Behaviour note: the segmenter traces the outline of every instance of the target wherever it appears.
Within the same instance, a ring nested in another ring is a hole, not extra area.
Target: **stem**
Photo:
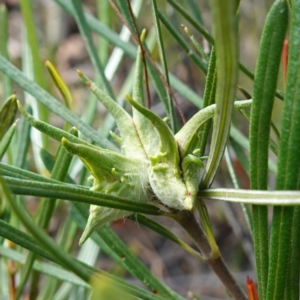
[[[183,227],[193,240],[201,252],[203,256],[207,258],[207,262],[231,294],[234,299],[243,300],[247,299],[244,293],[238,285],[229,271],[226,265],[221,256],[217,258],[211,257],[211,250],[207,239],[199,223],[192,212],[187,211],[183,211],[179,213],[181,217],[177,222]]]

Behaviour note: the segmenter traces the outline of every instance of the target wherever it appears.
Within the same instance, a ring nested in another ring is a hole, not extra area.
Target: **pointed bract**
[[[148,189],[148,173],[149,163],[146,161],[126,157],[111,151],[100,148],[90,148],[84,145],[72,143],[63,137],[62,144],[68,152],[79,157],[92,175],[94,180],[92,190],[104,193],[118,196],[142,202],[147,202],[151,200],[151,196]],[[93,231],[107,223],[130,215],[131,213],[127,211],[119,210],[110,208],[91,205],[90,209],[90,213],[86,227],[80,240],[80,245],[90,236]]]
[[[154,156],[149,157],[151,165],[149,175],[149,181],[154,193],[164,205],[175,209],[184,210],[192,210],[194,205],[196,194],[188,189],[183,179],[179,164],[179,155],[176,142],[171,131],[165,122],[158,116],[151,111],[135,102],[128,94],[126,97],[131,104],[148,119],[150,120],[157,130],[160,137],[160,145],[159,149]]]
[[[157,131],[150,121],[138,110],[134,106],[132,109],[134,122],[141,141],[148,157],[154,155],[158,151],[159,143],[159,136]],[[140,47],[138,47],[138,51],[137,55],[135,71],[132,97],[139,105],[145,107],[144,93],[143,86],[143,69],[142,52]]]
[[[122,146],[122,153],[128,157],[138,157],[142,159],[146,159],[146,155],[140,140],[133,121],[132,117],[120,106],[111,98],[107,94],[97,87],[95,83],[88,79],[81,71],[77,71],[80,77],[83,81],[91,90],[98,99],[106,108],[116,121],[121,136]]]
[[[198,147],[199,139],[198,135],[202,127],[205,123],[207,121],[214,116],[216,107],[217,105],[213,104],[201,110],[190,119],[175,136],[179,149],[181,157],[185,157],[186,155],[191,153]],[[246,108],[251,106],[252,100],[246,100],[242,101],[237,101],[233,104],[235,109],[241,109]]]
[[[197,156],[199,143],[199,134],[202,126],[208,119],[212,118],[215,112],[215,104],[207,107],[196,114],[175,136],[165,122],[161,118],[145,107],[143,88],[143,66],[141,48],[138,52],[132,99],[128,94],[126,97],[133,107],[133,118],[128,113],[84,75],[79,70],[78,73],[81,78],[112,115],[116,121],[121,137],[111,132],[111,136],[121,145],[122,154],[90,144],[64,131],[37,120],[27,113],[19,102],[19,109],[31,125],[59,141],[68,152],[79,157],[92,176],[93,182],[92,190],[140,202],[150,202],[154,199],[159,199],[161,203],[170,208],[180,210],[193,210],[200,181],[201,170],[204,166],[202,157]],[[98,228],[110,222],[131,215],[129,211],[91,205],[90,212],[86,227],[80,240],[80,245]],[[239,101],[234,104],[237,109],[248,107],[252,101]]]

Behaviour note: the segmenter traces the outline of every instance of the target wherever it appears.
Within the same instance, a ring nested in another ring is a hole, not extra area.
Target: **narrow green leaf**
[[[276,89],[278,72],[281,60],[281,54],[288,21],[288,8],[285,1],[276,1],[271,8],[267,16],[261,38],[258,58],[256,66],[253,93],[253,104],[251,109],[250,124],[250,183],[251,189],[267,190],[268,186],[268,158],[271,117]],[[259,295],[262,299],[266,298],[268,275],[269,254],[268,247],[268,208],[260,206],[252,206],[253,218],[253,231],[254,245],[258,282]]]
[[[124,42],[119,36],[116,32],[111,29],[91,15],[87,13],[84,13],[84,14],[87,24],[91,30],[95,32],[107,40],[114,45],[124,50],[124,52],[132,58],[135,58],[136,54],[136,47],[128,42]],[[69,14],[73,16],[75,16],[75,12],[74,12],[72,4],[70,0],[53,0],[58,4]]]
[[[3,175],[16,178],[29,180],[41,182],[61,184],[59,183],[61,182],[45,177],[35,173],[18,168],[7,164],[1,163],[0,164],[0,171],[1,171]]]
[[[136,55],[136,47],[129,43],[122,41],[118,35],[112,30],[99,21],[89,14],[84,14],[86,19],[87,23],[91,30],[102,36],[109,41],[114,45],[124,50],[124,52],[132,58],[135,59]],[[171,87],[182,95],[187,99],[196,105],[202,100],[194,91],[173,75],[170,73],[169,75],[170,79]],[[56,0],[54,1],[63,7],[65,11],[72,15],[74,15],[71,4],[69,0]],[[151,69],[151,64],[148,65],[149,73],[153,77],[158,74],[153,67]],[[167,97],[160,95],[161,101]],[[162,81],[159,79],[160,83]],[[164,89],[162,84],[163,91]],[[157,75],[156,79],[158,79]]]
[[[135,32],[135,27],[132,19],[131,18],[131,17],[127,1],[125,0],[126,1],[121,0],[117,0],[117,2],[123,17],[124,17],[127,23],[132,31]]]
[[[29,50],[29,55],[31,59],[32,66],[32,70],[34,81],[43,89],[47,89],[47,82],[45,74],[42,60],[41,60],[39,51],[40,51],[39,43],[37,33],[37,28],[34,23],[34,20],[32,8],[32,1],[21,0],[20,5],[22,16],[23,22],[25,26],[25,36],[26,40],[23,42],[27,43]],[[38,109],[41,120],[46,121],[48,120],[49,111],[47,110],[45,106],[38,102]],[[45,135],[42,140],[43,146],[47,147],[48,139]]]
[[[113,144],[99,136],[98,132],[96,130],[89,126],[78,117],[67,109],[64,105],[54,98],[44,90],[39,87],[35,82],[29,79],[19,70],[10,63],[2,56],[0,54],[0,70],[7,74],[11,78],[25,90],[32,95],[39,101],[46,105],[49,109],[67,121],[71,124],[78,127],[78,128],[83,134],[99,144],[100,145],[105,148],[115,150],[117,149]]]
[[[151,291],[156,293],[156,295],[169,299],[175,299],[182,300],[184,299],[166,286],[154,276],[151,273],[141,262],[128,248],[119,238],[107,225],[101,228],[91,236],[94,241],[100,246],[102,250],[113,259],[122,266],[131,274],[138,279],[150,289]],[[86,221],[88,217],[88,209],[85,209],[83,204],[73,202],[72,205],[72,215],[80,227],[84,229]]]
[[[36,243],[36,241],[32,237],[17,229],[5,222],[0,219],[0,236],[4,236],[4,237],[13,241],[17,244],[29,250],[34,252],[42,257],[54,262],[59,263],[55,255],[53,256],[46,251]],[[126,287],[132,294],[137,296],[142,299],[157,300],[163,300],[161,297],[150,292],[125,282],[125,281],[109,274],[105,272],[97,270],[89,266],[84,264],[73,258],[74,263],[80,263],[82,268],[87,268],[95,273],[100,274],[105,278],[109,278],[116,283]],[[60,268],[56,266],[45,264],[52,269],[48,270],[44,268],[45,263],[41,263],[41,268],[38,262],[36,268],[40,269],[47,274],[51,272],[54,276],[58,277],[63,280],[65,276],[69,276],[68,280],[76,281],[80,284],[86,286],[86,284],[78,278],[64,270],[64,272],[60,272]],[[24,263],[23,255],[13,250],[1,247],[0,248],[0,254],[4,256],[9,257],[17,261],[22,258],[21,263]],[[59,274],[52,273],[52,270],[59,270]]]
[[[41,59],[40,58],[39,51],[40,47],[39,47],[36,28],[37,28],[34,23],[34,20],[32,10],[32,1],[21,0],[20,5],[22,13],[23,21],[25,24],[26,29],[27,33],[28,42],[31,52],[33,59],[33,69],[35,81],[44,89],[46,88],[46,78],[43,69],[43,64]]]
[[[47,259],[52,260],[52,259],[51,255],[38,244],[37,243],[34,239],[23,231],[20,230],[16,228],[4,221],[0,219],[0,236],[4,237],[4,238],[9,240],[20,246],[33,252]]]
[[[82,268],[80,264],[74,261],[74,259],[60,249],[57,244],[54,243],[47,234],[34,223],[27,212],[24,213],[24,207],[21,208],[15,201],[10,192],[3,178],[0,175],[0,183],[1,189],[12,209],[15,213],[19,219],[30,233],[37,239],[37,241],[53,255],[61,265],[73,272],[82,279],[87,282],[91,279],[91,273],[87,270]]]
[[[217,107],[215,103],[211,105],[206,107],[201,110],[191,118],[175,136],[175,138],[178,143],[179,150],[181,151],[181,157],[183,157],[189,153],[190,153],[196,148],[199,141],[198,134],[203,125],[215,115]],[[240,109],[251,106],[252,100],[245,100],[243,101],[238,101],[234,102],[234,109]]]
[[[72,155],[68,153],[64,147],[60,146],[57,156],[56,161],[52,170],[50,178],[55,180],[64,182],[70,166],[72,158]],[[56,199],[43,199],[40,209],[41,213],[38,223],[42,228],[47,229],[56,205]],[[78,132],[76,127],[72,127],[69,132],[71,135],[78,136]]]
[[[7,59],[9,59],[7,45],[8,47],[8,22],[7,9],[4,3],[0,5],[0,29],[1,27],[0,36],[0,42],[1,40],[0,47],[0,54],[4,56]],[[5,75],[4,74],[2,78],[3,82],[2,86],[3,94],[4,98],[8,98],[13,92],[12,87],[12,83],[11,79],[7,76]],[[0,103],[2,102],[1,100]]]
[[[21,168],[25,167],[26,161],[26,157],[30,143],[30,137],[31,125],[23,118],[21,118],[16,135],[15,143],[13,147],[14,166]],[[26,109],[27,113],[32,113],[32,109],[29,105]]]
[[[10,144],[12,138],[15,132],[17,123],[13,123],[10,128],[9,128],[4,136],[0,142],[0,160],[2,159]]]
[[[103,22],[106,26],[111,27],[112,19],[113,14],[108,0],[101,1],[101,0],[100,1],[96,1],[98,18]],[[109,42],[103,38],[101,37],[100,37],[97,48],[98,48],[98,54],[102,65],[105,65],[109,57]]]
[[[187,0],[187,4],[190,8],[191,13],[193,14],[198,21],[199,23],[203,25],[203,20],[200,9],[199,8],[196,2],[194,1],[196,0]]]
[[[300,256],[299,252],[300,244],[300,240],[298,235],[300,230],[299,220],[300,216],[300,207],[293,207],[292,224],[291,226],[292,230],[292,234],[290,243],[291,247],[291,252],[289,258],[289,271],[286,279],[285,296],[288,299],[294,299],[299,298],[299,280],[298,282],[299,274],[299,264]],[[299,184],[297,188],[299,190]]]
[[[69,272],[59,267],[52,264],[47,263],[40,261],[35,261],[33,265],[33,269],[46,275],[51,276],[57,279],[75,284],[80,286],[89,287],[89,285],[80,279],[72,273]],[[0,246],[0,254],[5,257],[11,259],[16,262],[20,264],[24,264],[28,255],[23,254],[14,250]]]
[[[3,137],[8,129],[10,128],[13,123],[16,116],[17,110],[16,95],[14,94],[8,98],[5,102],[0,109],[0,142]]]
[[[96,72],[101,80],[100,82],[101,84],[101,88],[105,90],[107,94],[111,97],[113,97],[113,92],[105,76],[103,67],[98,56],[96,47],[92,39],[92,37],[83,12],[81,1],[77,0],[72,0],[72,4],[73,8],[74,16],[82,37],[84,41],[91,60]]]
[[[127,218],[130,219],[138,224],[140,224],[156,232],[161,236],[163,236],[168,239],[182,247],[185,251],[189,253],[195,257],[199,260],[203,262],[205,262],[200,253],[196,251],[183,241],[180,239],[166,228],[161,225],[158,223],[145,216],[140,214],[135,214],[137,215],[132,215]]]
[[[196,49],[203,59],[204,60],[208,62],[209,61],[209,57],[207,53],[205,52],[203,48],[199,43],[194,36],[190,31],[188,27],[184,25],[181,25],[183,29],[186,33]]]
[[[127,246],[120,242],[118,243],[115,242],[117,236],[115,235],[113,231],[108,228],[110,227],[105,227],[99,230],[101,238],[108,244],[112,247],[112,249],[120,255],[121,259],[126,260],[127,265],[130,265],[131,269],[135,268],[134,273],[138,273],[139,271],[139,276],[143,283],[154,293],[165,298],[170,299],[179,299],[177,300],[184,299],[175,292],[169,288],[159,280],[152,275],[142,263],[137,263],[138,260],[136,258],[130,251]],[[130,271],[133,272],[133,270]]]
[[[159,20],[158,14],[158,10],[156,0],[151,0],[153,17],[157,37],[159,53],[163,71],[163,74],[166,80],[166,83],[170,86],[169,80],[167,63],[164,49],[164,45]],[[176,118],[173,100],[166,86],[166,93],[167,97],[168,109],[170,121],[172,131],[175,133],[177,132]]]
[[[202,24],[196,21],[187,10],[182,7],[176,0],[167,0],[168,3],[176,10],[187,20],[204,36],[206,40],[212,44],[214,44],[214,40],[213,38],[202,25]]]
[[[191,59],[204,73],[205,75],[207,72],[207,67],[203,62],[201,58],[197,54],[192,51],[187,43],[184,39],[178,32],[165,16],[160,12],[159,13],[159,17],[161,21],[167,29],[172,35],[178,43],[184,50],[185,52],[189,54],[189,56]]]
[[[53,169],[51,173],[51,177],[49,178],[60,181],[64,181],[70,165],[72,159],[72,155],[71,155],[61,146],[58,153],[56,162]],[[50,199],[43,199],[39,204],[38,209],[39,213],[37,222],[40,227],[46,231],[47,231],[53,213],[56,205],[57,199],[54,198]],[[17,291],[17,300],[21,296],[24,287],[28,279],[30,273],[32,269],[34,263],[36,259],[36,255],[33,253],[29,253],[25,264],[22,269],[20,281]],[[77,136],[78,132],[76,128],[72,128],[70,131],[70,134]],[[37,277],[34,281],[38,281],[38,274]]]
[[[50,61],[46,60],[44,63],[55,85],[58,89],[64,100],[65,105],[70,111],[72,107],[72,102],[73,102],[71,94],[69,89],[59,74],[54,66]]]
[[[231,158],[230,156],[228,147],[227,146],[224,154],[226,161],[229,173],[235,189],[240,189],[240,184],[237,176],[234,169]],[[253,224],[252,215],[252,214],[248,206],[242,203],[241,202],[241,207],[245,217],[246,222],[248,226],[249,231],[252,237]]]
[[[56,184],[16,179],[17,178],[6,177],[6,181],[7,183],[15,194],[32,195],[43,197],[52,198],[52,197],[72,201],[108,207],[142,213],[154,215],[166,215],[172,216],[172,214],[163,211],[159,208],[152,205],[129,200],[89,190],[85,188],[66,184]]]
[[[237,142],[237,141],[239,138],[239,137],[236,139],[233,139],[233,133],[235,133],[235,131],[231,131],[230,142],[231,145],[238,160],[241,164],[244,170],[248,176],[249,178],[249,160],[248,156],[245,152],[245,149],[248,153],[249,149],[249,143],[246,145],[240,145],[242,144]],[[245,138],[243,135],[242,138]],[[243,146],[247,146],[248,147],[243,147]]]
[[[34,127],[40,131],[55,139],[60,142],[62,138],[66,138],[72,142],[84,145],[91,147],[95,147],[97,150],[97,147],[93,146],[94,145],[88,143],[83,140],[82,140],[63,130],[57,128],[46,123],[42,121],[37,120],[28,113],[24,108],[19,101],[17,101],[18,107],[20,111],[26,120]],[[106,142],[104,143],[110,143],[106,140],[102,140]],[[115,146],[112,147],[115,148]]]
[[[40,155],[43,162],[48,171],[51,173],[53,169],[55,162],[55,157],[45,149],[42,148],[40,151]],[[65,183],[68,183],[75,184],[74,180],[67,174],[65,178]],[[58,181],[55,182],[58,183]]]
[[[189,14],[187,10],[182,7],[176,0],[168,0],[168,3],[184,17],[187,21],[191,23],[198,32],[202,34],[205,38],[211,45],[215,45],[215,41],[213,37],[209,34],[202,24],[198,22],[195,18],[193,18],[191,14]],[[240,70],[251,79],[254,80],[254,74],[243,65],[243,64],[239,63],[238,65]],[[283,92],[278,91],[276,91],[276,96],[283,101],[284,97],[282,93]],[[236,0],[234,4],[234,8],[235,12],[238,7],[238,4]]]
[[[208,71],[205,86],[203,101],[203,108],[215,103],[216,84],[217,82],[216,60],[215,48],[213,46],[210,56],[208,67]],[[204,126],[203,130],[199,139],[200,140],[199,147],[200,150],[199,155],[202,156],[204,155],[211,126],[212,121],[210,119]]]
[[[231,117],[235,95],[237,80],[238,54],[238,45],[237,30],[235,16],[235,2],[232,0],[225,2],[221,0],[211,0],[211,5],[213,17],[214,28],[216,39],[215,43],[217,62],[217,77],[216,100],[216,114],[214,119],[213,132],[209,156],[204,176],[202,180],[201,187],[209,187],[212,183],[224,153],[229,133],[231,122]]]
[[[293,3],[289,44],[287,77],[285,101],[284,100],[278,160],[278,172],[276,180],[276,190],[299,190],[299,185],[300,163],[299,156],[300,138],[299,134],[300,130],[300,75],[299,71],[300,65],[300,55],[299,42],[300,30],[299,26],[300,22],[300,1],[296,0]],[[286,291],[288,299],[299,299],[299,256],[298,252],[300,240],[299,234],[299,222],[294,219],[299,213],[299,208],[291,208],[279,207],[274,208],[270,247],[269,276],[267,290],[267,299],[283,299]]]
[[[256,67],[253,94],[253,104],[251,109],[250,130],[250,170],[251,188],[256,189],[267,189],[268,173],[268,154],[271,116],[277,81],[277,76],[280,64],[281,53],[288,20],[288,8],[285,1],[279,0],[274,3],[267,17],[263,31],[260,45],[260,49]]]
[[[300,205],[300,191],[287,190],[283,191],[275,191],[255,190],[235,189],[215,188],[217,189],[211,188],[213,189],[208,189],[199,191],[198,194],[199,197],[204,198],[211,200],[216,200],[232,202],[237,203],[243,203],[259,205],[280,206],[291,206]]]
[[[165,286],[151,274],[151,273],[140,261],[127,247],[113,231],[109,227],[105,226],[94,232],[91,236],[104,252],[122,266],[130,273],[137,278],[151,290],[154,291],[154,290],[158,292],[158,295],[174,295],[176,294]],[[72,206],[71,215],[77,223],[80,228],[84,229],[86,225],[86,221],[89,215],[89,206],[82,203],[74,202],[70,203]],[[182,299],[179,295],[173,298],[176,299]]]
[[[69,214],[63,225],[59,227],[58,232],[56,238],[57,243],[61,246],[63,250],[69,253],[71,253],[73,249],[76,240],[76,236],[78,231],[78,227],[76,223],[71,218]],[[55,293],[58,289],[60,282],[54,277],[50,278],[47,278],[44,282],[43,288],[40,293],[39,296],[43,299],[47,298],[47,296],[51,299],[53,299]],[[80,252],[77,257],[79,258]]]

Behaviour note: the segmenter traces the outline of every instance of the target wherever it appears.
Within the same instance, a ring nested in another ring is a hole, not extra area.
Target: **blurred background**
[[[178,246],[134,222],[126,219],[115,222],[112,227],[133,252],[148,266],[152,273],[186,298],[197,299],[195,295],[203,295],[201,299],[213,300],[226,298],[226,292],[219,280],[207,266],[186,253]],[[78,78],[75,69],[79,69],[93,79],[95,73],[84,44],[73,17],[66,13],[56,1],[42,0],[32,0],[34,19],[39,40],[41,60],[46,59],[53,63],[70,89],[73,99],[72,112],[81,115],[90,97],[89,92]],[[226,262],[239,283],[245,287],[247,275],[255,281],[254,259],[251,239],[241,207],[226,203],[206,201],[218,244]],[[240,61],[254,72],[261,33],[265,18],[271,4],[272,0],[241,1],[238,14],[240,43]],[[199,97],[199,104],[202,100],[205,84],[205,75],[193,62],[189,56],[162,25],[164,43],[169,71],[194,91]],[[106,73],[116,96],[120,93],[135,61],[125,53],[114,71],[110,57],[118,49],[104,39],[94,34],[94,40],[98,46],[102,44],[108,51],[98,52],[102,62],[106,66]],[[24,50],[24,28],[18,0],[5,0],[9,15],[9,32],[8,49],[10,60],[21,69]],[[107,0],[87,0],[82,2],[86,11],[99,19],[118,34],[122,31],[126,39],[126,32],[124,25]],[[160,8],[194,51],[192,44],[181,28],[182,23],[188,27],[199,43],[203,46],[204,50],[209,51],[209,45],[197,31],[180,16],[165,0],[157,1]],[[147,1],[137,0],[131,2],[136,14],[139,28],[145,28],[150,38],[154,33],[150,3]],[[136,284],[140,284],[101,251],[97,257],[97,267],[123,277]],[[61,203],[51,223],[50,232],[54,237],[68,211],[67,204]],[[201,19],[208,31],[212,33],[209,1],[195,1],[201,14]],[[213,187],[233,187],[226,164],[222,163]],[[175,91],[176,98],[187,120],[200,109]],[[247,171],[235,157],[235,153],[230,151],[234,167],[243,188],[249,188]],[[190,240],[181,229],[171,220],[159,217],[155,220],[166,226],[180,238],[190,244]],[[150,85],[152,109],[162,117],[165,117],[165,111],[154,88]],[[248,122],[236,111],[233,116],[233,123],[240,129],[244,135],[248,136]],[[106,114],[105,109],[98,103],[92,124],[97,129],[102,123]],[[239,83],[251,96],[253,82],[240,72]],[[45,68],[48,91],[58,99],[62,99]],[[275,100],[274,123],[279,126],[279,116],[281,109],[281,100]],[[50,124],[63,128],[63,120],[51,113]],[[30,198],[27,202],[30,211],[34,213],[39,199]],[[159,61],[158,49],[152,41],[152,56],[155,61]],[[52,141],[48,150],[55,156],[58,144]],[[31,151],[27,158],[33,170],[37,169]],[[191,13],[188,1],[177,1]],[[16,85],[15,89],[20,100],[24,97],[23,92]],[[79,233],[74,244],[74,253],[78,251],[78,244]],[[282,89],[282,72],[280,72],[278,86]],[[246,99],[246,95],[238,92],[238,99]],[[136,46],[135,41],[129,38],[129,42]],[[106,6],[105,15],[100,11]],[[270,176],[270,184],[272,187],[273,181]]]

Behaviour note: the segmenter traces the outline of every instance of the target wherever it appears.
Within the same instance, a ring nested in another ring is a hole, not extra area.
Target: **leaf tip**
[[[18,100],[17,99],[17,104],[20,111],[21,109],[22,111],[23,107],[20,101]]]
[[[61,140],[61,144],[64,146],[68,144],[68,142],[67,138],[63,137]]]
[[[145,39],[146,33],[146,29],[143,29],[141,33],[140,38],[141,43],[143,43]]]
[[[125,95],[126,100],[130,102],[132,104],[135,102],[131,96],[127,93]]]

